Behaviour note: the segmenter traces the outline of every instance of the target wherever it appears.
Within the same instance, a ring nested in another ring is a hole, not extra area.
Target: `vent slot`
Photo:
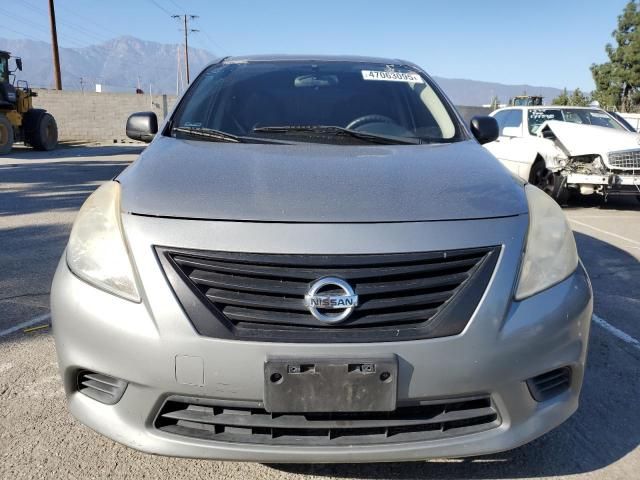
[[[122,397],[128,384],[124,380],[98,373],[84,370],[78,373],[77,382],[77,387],[79,392],[99,402],[110,405],[116,404]]]
[[[537,376],[527,381],[528,387],[532,396],[536,401],[540,402],[548,400],[568,390],[571,384],[571,370],[568,366],[562,368],[553,370]]]
[[[226,442],[277,445],[312,445],[316,446],[381,444],[412,441],[418,441],[470,434],[494,428],[500,425],[500,417],[490,397],[477,397],[469,400],[457,399],[449,401],[443,400],[425,405],[402,406],[391,412],[292,413],[272,414],[257,406],[234,406],[228,401],[222,406],[211,400],[209,404],[195,403],[195,399],[180,398],[166,401],[156,419],[155,426],[159,430],[181,436]]]

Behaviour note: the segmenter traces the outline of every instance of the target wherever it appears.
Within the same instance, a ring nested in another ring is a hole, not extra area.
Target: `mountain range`
[[[152,93],[175,93],[177,89],[177,67],[180,54],[180,67],[184,73],[184,62],[181,45],[152,42],[129,36],[114,38],[104,43],[80,48],[60,48],[63,89],[95,91],[95,84],[100,84],[103,91],[121,92],[126,91],[133,92],[138,87],[145,91],[151,89]],[[490,103],[495,95],[504,103],[510,98],[523,92],[544,96],[548,102],[562,92],[557,88],[526,85],[512,85],[464,79],[455,79],[433,76],[456,105],[481,105]],[[31,86],[51,88],[53,83],[50,43],[25,39],[10,39],[0,38],[0,50],[7,50],[23,59],[24,69],[16,78],[28,80]],[[192,76],[217,56],[205,49],[189,48],[190,69]]]

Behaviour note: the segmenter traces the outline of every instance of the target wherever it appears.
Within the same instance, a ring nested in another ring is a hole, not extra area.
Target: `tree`
[[[557,97],[556,97],[552,100],[552,104],[555,105],[566,106],[570,104],[570,99],[566,88],[564,88],[562,93]]]
[[[609,61],[601,64],[592,64],[591,71],[596,87],[594,98],[604,107],[615,107],[623,111],[630,111],[637,110],[640,105],[640,7],[636,0],[630,0],[625,7],[622,14],[618,16],[618,28],[611,34],[618,46],[614,46],[610,43],[605,46]]]
[[[569,105],[576,106],[588,106],[591,102],[591,98],[583,93],[578,87],[572,93],[571,97],[569,99]]]

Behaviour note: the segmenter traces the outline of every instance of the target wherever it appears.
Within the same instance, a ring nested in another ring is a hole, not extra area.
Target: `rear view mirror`
[[[15,58],[15,61],[17,70],[22,71],[23,67],[22,63],[22,59],[20,58]]]
[[[139,112],[133,114],[128,118],[126,126],[126,135],[130,138],[148,143],[152,141],[158,130],[158,122],[156,114],[152,112]]]
[[[493,117],[487,116],[474,116],[471,120],[470,124],[471,132],[480,144],[485,144],[496,140],[499,135],[499,129],[497,121]]]

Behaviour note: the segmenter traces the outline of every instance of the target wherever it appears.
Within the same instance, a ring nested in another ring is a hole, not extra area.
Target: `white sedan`
[[[510,107],[497,110],[490,114],[498,121],[500,133],[498,139],[484,146],[514,173],[542,189],[561,203],[565,202],[571,192],[587,195],[600,194],[606,199],[608,195],[640,195],[640,135],[627,130],[619,121],[602,109],[588,107],[537,106],[533,107]]]

